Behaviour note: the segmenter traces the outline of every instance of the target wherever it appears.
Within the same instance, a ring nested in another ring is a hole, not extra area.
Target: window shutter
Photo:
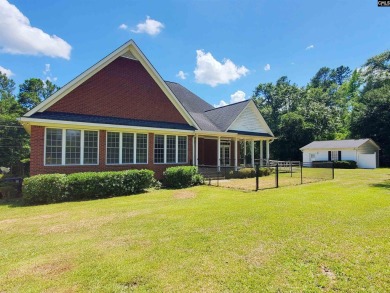
[[[341,151],[338,151],[338,161],[339,161],[343,160],[341,158]]]
[[[328,151],[328,161],[331,161],[331,151]]]

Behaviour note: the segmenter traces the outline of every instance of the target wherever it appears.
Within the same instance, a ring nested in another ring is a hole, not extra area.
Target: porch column
[[[269,164],[269,140],[267,140],[266,143],[266,155],[267,167]]]
[[[218,171],[220,171],[221,158],[220,147],[221,140],[219,136],[218,135],[217,151],[217,163]]]
[[[244,139],[244,168],[246,165],[246,147],[247,143],[246,145],[246,139]]]
[[[198,148],[198,136],[196,133],[195,138],[195,163],[194,161],[196,167],[197,165],[198,167],[198,154],[199,156]]]
[[[254,152],[254,140],[252,140],[251,143],[251,164],[253,168],[255,167],[255,163]]]
[[[237,137],[235,137],[234,142],[234,152],[235,150],[234,157],[234,168],[236,172],[238,169],[238,148]]]
[[[263,142],[264,141],[260,140],[260,167],[264,166],[263,165]]]

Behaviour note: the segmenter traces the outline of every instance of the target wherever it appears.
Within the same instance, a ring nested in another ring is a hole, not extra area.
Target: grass
[[[208,186],[203,186],[182,190],[161,190],[133,196],[81,202],[25,207],[3,202],[0,207],[0,292],[84,292],[88,291],[121,292],[131,291],[208,292],[222,291],[243,292],[263,291],[300,292],[340,291],[355,292],[386,292],[390,286],[390,169],[371,170],[336,170],[336,180],[261,191],[256,193]]]
[[[206,181],[206,184],[223,187],[250,191],[254,191],[256,189],[255,178],[248,178],[246,179],[229,179]],[[332,168],[303,168],[302,176],[302,180],[303,184],[316,182],[326,180],[332,180]],[[293,167],[291,174],[289,168],[281,168],[279,175],[279,187],[283,187],[297,185],[301,184],[301,172],[300,168]],[[267,189],[276,187],[275,172],[274,172],[268,176],[260,177],[259,180],[259,189]]]

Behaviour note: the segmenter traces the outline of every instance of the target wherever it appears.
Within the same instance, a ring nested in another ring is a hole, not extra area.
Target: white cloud
[[[237,91],[229,97],[231,97],[230,103],[235,103],[240,102],[245,100],[245,96],[246,96],[245,92],[244,92],[240,90]]]
[[[309,50],[314,49],[314,45],[308,45],[310,46],[306,47],[306,50]]]
[[[144,23],[141,23],[137,24],[137,28],[134,30],[135,29],[130,30],[135,33],[146,33],[150,35],[155,35],[159,34],[164,27],[164,24],[156,20],[152,19],[148,16],[147,17]]]
[[[180,71],[175,75],[183,80],[185,80],[188,75],[188,73],[184,73],[184,72],[180,70]]]
[[[127,30],[128,28],[129,27],[125,24],[121,24],[118,28],[123,30]]]
[[[43,71],[44,79],[44,81],[47,80],[52,82],[56,82],[58,78],[57,77],[53,77],[51,71],[51,65],[49,64],[45,64],[45,67]]]
[[[196,67],[194,71],[196,82],[200,83],[207,84],[213,87],[217,86],[219,84],[229,84],[230,82],[240,78],[242,76],[244,76],[250,71],[244,66],[237,67],[231,60],[227,59],[223,60],[222,63],[218,61],[214,58],[210,52],[206,53],[202,50],[197,50],[197,63]]]
[[[266,64],[264,67],[265,72],[266,71],[269,71],[271,68],[270,64]]]
[[[71,47],[67,42],[55,35],[50,35],[38,28],[31,26],[29,19],[21,13],[17,7],[11,4],[6,0],[0,0],[0,52],[14,54],[37,55],[45,55],[51,57],[58,57],[70,60]]]
[[[0,72],[4,74],[8,77],[10,77],[14,75],[14,73],[9,69],[3,68],[5,67],[0,66]]]
[[[228,105],[228,103],[227,103],[223,100],[222,100],[218,103],[220,104],[214,104],[215,109],[216,108]]]
[[[45,68],[43,72],[44,76],[45,75],[49,74],[51,69],[50,68],[50,64],[45,64]]]

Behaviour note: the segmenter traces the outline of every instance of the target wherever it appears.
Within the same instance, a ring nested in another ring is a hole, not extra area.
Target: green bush
[[[256,172],[254,168],[243,168],[236,171],[230,171],[227,177],[228,178],[237,178],[239,179],[252,178],[256,177]],[[268,176],[272,173],[272,169],[270,168],[266,168],[262,167],[264,168],[259,168],[259,177]]]
[[[151,187],[154,183],[154,172],[150,170],[126,170],[128,171],[110,172],[91,172],[75,173],[67,175],[61,174],[38,175],[25,179],[23,186],[23,195],[24,199],[27,204],[35,204],[50,203],[66,201],[105,198],[115,196],[127,195],[141,192],[145,189]]]
[[[355,161],[349,160],[345,160],[343,161],[313,161],[312,163],[312,167],[317,168],[332,168],[332,163],[334,163],[334,168],[341,169],[355,169],[357,168],[357,164]]]
[[[183,188],[195,185],[203,184],[204,180],[202,175],[198,173],[197,167],[193,166],[178,166],[176,167],[170,167],[165,170],[163,174],[163,183],[165,187],[172,188]]]
[[[24,179],[22,192],[25,203],[30,204],[40,204],[60,202],[68,200],[66,189],[67,191],[67,179],[66,175],[62,174],[48,174],[46,175],[38,175],[28,178]]]
[[[340,169],[356,169],[357,167],[357,163],[355,161],[349,160],[345,160],[341,161],[335,161],[334,163],[334,167]]]

